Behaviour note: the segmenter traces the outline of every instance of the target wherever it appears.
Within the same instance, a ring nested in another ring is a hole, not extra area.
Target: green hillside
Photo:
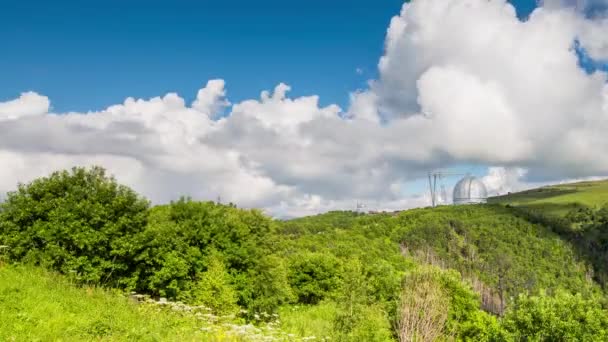
[[[148,303],[136,304],[125,295],[115,291],[109,291],[94,287],[77,287],[65,277],[33,267],[0,265],[0,341],[90,341],[95,340],[124,341],[243,341],[267,339],[288,340],[287,334],[264,326],[260,329],[254,329],[243,324],[220,324],[205,310],[183,310],[187,306],[171,304],[164,305]]]
[[[592,208],[599,208],[608,203],[608,179],[601,181],[590,181],[549,186],[510,194],[491,198],[489,200],[490,203],[508,204],[525,208],[542,210],[550,214],[562,216],[566,215],[569,211],[582,205]]]
[[[549,186],[492,198],[488,202],[507,207],[514,215],[544,226],[559,235],[561,239],[568,242],[577,252],[581,260],[585,260],[590,267],[589,276],[594,278],[597,283],[604,287],[608,284],[608,224],[608,180],[602,181],[590,181]]]
[[[608,317],[605,285],[608,278],[608,209],[600,206],[601,191],[594,184],[553,191],[553,196],[514,194],[485,205],[448,206],[410,210],[392,214],[364,214],[340,211],[285,221],[273,220],[258,211],[187,199],[156,207],[127,187],[119,185],[100,168],[62,171],[18,187],[0,206],[0,321],[0,340],[145,340],[410,341],[414,340],[535,341],[577,340],[600,341],[608,340]],[[549,204],[564,203],[568,208],[563,215],[553,215]],[[126,297],[133,291],[149,299],[139,304],[131,303]],[[533,202],[558,198],[571,196],[563,202]],[[575,195],[584,197],[587,202],[575,202]]]

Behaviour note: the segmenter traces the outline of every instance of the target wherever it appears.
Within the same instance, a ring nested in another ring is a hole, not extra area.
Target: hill
[[[63,171],[18,187],[0,206],[0,311],[3,329],[0,339],[27,340],[35,339],[106,340],[158,339],[207,340],[229,338],[236,329],[241,340],[316,340],[349,341],[474,340],[478,341],[557,340],[606,340],[608,332],[605,283],[607,277],[608,209],[579,204],[562,216],[550,215],[538,208],[501,203],[416,209],[393,214],[364,214],[340,211],[286,221],[273,220],[259,211],[185,198],[166,205],[154,206],[133,191],[117,183],[100,168]],[[146,301],[138,305],[128,302],[126,294],[134,291],[160,302],[160,298],[185,304],[160,305]]]
[[[408,210],[395,215],[358,215],[348,212],[335,212],[286,222],[283,228],[285,233],[298,236],[291,239],[300,247],[339,255],[354,236],[365,236],[357,248],[349,247],[362,254],[373,269],[376,263],[396,257],[398,247],[402,257],[414,264],[429,264],[445,269],[458,270],[464,281],[470,284],[482,298],[485,309],[497,313],[501,312],[507,298],[517,296],[520,292],[537,293],[541,290],[552,290],[564,288],[574,291],[598,291],[597,285],[588,279],[593,269],[582,255],[549,227],[529,221],[514,214],[512,209],[496,205],[466,205]],[[378,240],[384,242],[384,247],[375,245]],[[374,254],[375,251],[383,251],[383,255]]]
[[[557,234],[574,248],[581,259],[586,261],[590,268],[590,274],[601,287],[606,287],[608,283],[608,265],[606,261],[608,257],[608,180],[601,181],[590,181],[550,186],[530,190],[489,199],[490,203],[507,207],[514,215],[544,226]]]
[[[600,181],[589,181],[548,186],[510,194],[489,198],[488,203],[507,204],[533,210],[540,210],[548,214],[558,216],[565,216],[570,210],[585,206],[591,208],[599,208],[608,203],[608,180]]]
[[[89,341],[93,340],[116,341],[234,341],[264,340],[271,341],[291,340],[288,335],[267,325],[258,328],[211,315],[203,308],[194,308],[178,303],[156,303],[150,301],[137,304],[131,299],[117,291],[109,291],[92,286],[82,287],[77,286],[66,277],[37,268],[20,266],[0,265],[0,341]]]

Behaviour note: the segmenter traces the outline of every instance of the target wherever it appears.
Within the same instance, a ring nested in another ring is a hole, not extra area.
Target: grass
[[[266,327],[261,329],[250,325],[240,325],[232,323],[211,323],[192,313],[175,311],[168,307],[150,304],[136,304],[117,292],[91,287],[80,287],[73,285],[64,277],[35,267],[2,265],[0,262],[0,341],[191,341],[274,341],[297,340],[280,331],[265,333],[273,329]]]
[[[281,322],[281,328],[285,331],[300,336],[314,336],[320,339],[324,337],[331,337],[334,331],[333,322],[336,316],[336,305],[332,302],[326,302],[311,306],[304,305],[300,306],[288,306],[281,308],[280,312]]]
[[[582,205],[593,208],[598,208],[608,203],[608,180],[590,181],[549,186],[501,196],[494,197],[489,199],[490,203],[506,204],[529,209],[541,210],[550,215],[562,216],[572,209]]]

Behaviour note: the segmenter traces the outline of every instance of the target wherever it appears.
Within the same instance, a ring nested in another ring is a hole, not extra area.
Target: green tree
[[[235,288],[240,291],[241,277],[256,269],[266,250],[266,241],[272,232],[272,221],[256,210],[242,210],[229,206],[216,204],[212,202],[198,202],[185,198],[167,205],[157,206],[150,210],[148,227],[141,237],[143,248],[136,257],[138,279],[138,290],[171,298],[186,299],[191,297],[191,290],[197,281],[197,276],[207,270],[206,260],[213,255],[220,257],[228,272],[235,281]]]
[[[315,304],[328,296],[339,287],[341,267],[340,260],[331,254],[327,253],[308,253],[295,254],[291,259],[291,263],[289,273],[289,280],[292,288],[294,289],[299,302],[307,304]]]
[[[368,341],[373,342],[392,341],[392,336],[389,321],[386,313],[380,305],[371,304],[368,295],[368,278],[359,259],[352,259],[345,263],[343,277],[337,299],[338,302],[336,316],[334,320],[335,338],[339,341]]]
[[[70,171],[55,172],[48,177],[40,178],[28,184],[21,184],[16,191],[8,193],[7,199],[0,207],[0,244],[9,246],[8,253],[11,260],[28,262],[40,265],[68,274],[72,274],[82,281],[129,287],[134,286],[134,256],[140,247],[135,236],[145,229],[149,203],[126,186],[120,185],[100,167],[86,168],[74,168]]]
[[[357,259],[347,261],[344,267],[344,273],[341,286],[341,290],[337,299],[338,303],[338,311],[335,323],[336,330],[348,334],[356,327],[361,320],[361,316],[363,309],[367,303],[367,288],[366,279],[361,262]]]
[[[608,314],[595,299],[585,299],[581,294],[573,295],[564,291],[558,291],[554,296],[548,296],[543,292],[535,296],[520,295],[513,305],[506,311],[502,324],[505,330],[512,335],[513,340],[524,341],[606,341],[608,337]]]
[[[282,259],[274,255],[270,255],[261,258],[247,273],[242,273],[239,278],[239,290],[242,304],[250,310],[250,314],[260,313],[265,314],[275,313],[280,305],[295,301],[296,298],[289,284],[287,272],[287,267]]]
[[[215,314],[224,315],[234,313],[238,310],[237,299],[237,295],[230,282],[230,277],[226,270],[224,265],[219,258],[212,256],[209,261],[208,269],[200,276],[200,280],[197,281],[192,292],[193,302],[196,304],[202,304],[212,309]]]

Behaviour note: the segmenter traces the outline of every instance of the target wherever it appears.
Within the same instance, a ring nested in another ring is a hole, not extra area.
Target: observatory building
[[[485,186],[483,182],[472,176],[468,175],[462,179],[455,185],[453,193],[453,203],[456,205],[462,204],[466,204],[485,203],[487,199],[487,191]]]

